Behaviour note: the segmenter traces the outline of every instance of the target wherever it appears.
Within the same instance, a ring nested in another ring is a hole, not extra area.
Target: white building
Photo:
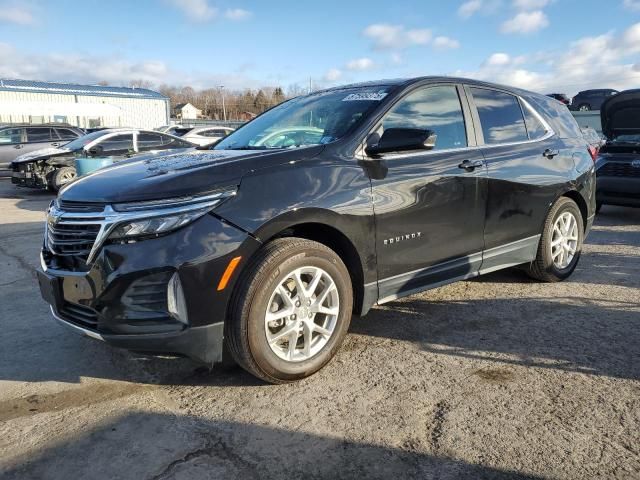
[[[191,119],[196,119],[200,117],[203,111],[194,106],[190,103],[183,103],[175,106],[174,110],[176,118],[184,120]]]
[[[0,79],[0,123],[37,123],[61,122],[84,128],[101,126],[112,127],[128,127],[152,129],[169,123],[170,110],[169,99],[160,93],[148,89],[91,85],[66,84],[23,80]]]

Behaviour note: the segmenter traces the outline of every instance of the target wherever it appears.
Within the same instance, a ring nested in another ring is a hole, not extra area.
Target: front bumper
[[[259,242],[244,232],[211,215],[205,215],[188,226],[166,235],[133,243],[104,245],[93,262],[82,271],[74,266],[64,271],[51,252],[43,249],[42,262],[43,271],[38,273],[42,296],[50,304],[54,318],[77,333],[105,342],[113,346],[147,354],[184,356],[209,365],[222,360],[223,328],[230,296],[244,262],[241,262],[225,289],[219,292],[216,287],[231,259],[238,256],[247,259],[260,246]],[[178,276],[184,296],[186,311],[186,321],[177,319],[170,311],[167,298],[169,281],[174,275]]]

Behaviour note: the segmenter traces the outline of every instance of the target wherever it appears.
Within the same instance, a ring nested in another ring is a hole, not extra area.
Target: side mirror
[[[376,132],[368,137],[365,151],[368,155],[373,156],[389,152],[398,152],[416,150],[432,150],[435,146],[437,135],[431,130],[407,128],[387,128],[381,137]]]

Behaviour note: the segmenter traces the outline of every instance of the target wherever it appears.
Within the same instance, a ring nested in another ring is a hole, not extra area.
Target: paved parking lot
[[[640,210],[603,207],[574,276],[562,284],[538,284],[515,269],[452,285],[376,308],[367,317],[354,319],[348,340],[334,361],[318,374],[298,384],[275,386],[261,384],[240,370],[205,370],[185,360],[147,359],[69,333],[50,319],[47,305],[40,299],[34,275],[42,232],[43,210],[52,197],[46,193],[14,189],[6,177],[0,181],[0,478],[188,479],[193,478],[566,478],[640,478]]]

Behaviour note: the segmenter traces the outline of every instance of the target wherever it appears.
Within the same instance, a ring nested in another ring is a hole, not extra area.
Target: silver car
[[[209,145],[225,137],[234,131],[235,129],[229,127],[215,126],[208,126],[204,127],[197,127],[192,129],[182,137],[186,140],[202,146]]]
[[[83,131],[74,127],[56,124],[54,125],[22,125],[0,126],[0,168],[8,168],[9,164],[19,156],[32,151],[48,147],[58,147],[83,135]]]

